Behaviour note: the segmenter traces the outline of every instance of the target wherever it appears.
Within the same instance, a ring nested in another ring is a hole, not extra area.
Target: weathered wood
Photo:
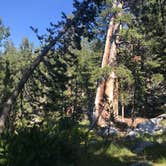
[[[114,88],[115,86],[114,91],[113,103],[113,107],[115,119],[119,118],[118,117],[119,111],[119,107],[118,103],[119,99],[119,85],[118,78],[115,78],[115,83]]]
[[[121,105],[122,109],[121,107],[122,117],[122,122],[124,122],[124,108],[125,110],[124,103],[124,93],[122,88],[121,97]]]
[[[113,70],[110,74],[110,76],[105,80],[103,79],[99,85],[98,85],[95,102],[95,115],[97,118],[101,111],[102,112],[97,124],[100,126],[102,126],[107,125],[107,124],[106,120],[109,119],[110,115],[110,113],[108,113],[108,108],[102,108],[106,110],[101,110],[104,103],[103,104],[104,98],[105,95],[107,99],[106,103],[107,102],[110,104],[109,108],[113,107],[113,111],[117,114],[118,110],[118,98],[116,94],[113,93],[116,92],[118,95],[118,91],[117,89],[115,90],[115,88],[118,88],[118,86],[115,86],[115,81],[116,75],[114,71]],[[119,40],[117,36],[118,30],[119,32],[120,22],[115,23],[115,17],[114,14],[110,21],[109,27],[107,33],[105,48],[102,61],[102,68],[108,65],[113,68],[116,65],[117,49],[116,41]],[[117,7],[116,6],[121,9],[122,9],[122,4],[121,2],[117,3],[115,0],[113,3],[113,8]],[[121,16],[122,14],[120,11],[117,15],[117,16]],[[114,98],[115,96],[115,100]]]
[[[101,68],[102,66],[102,68],[106,66],[107,64],[108,66],[108,62],[110,53],[110,48],[111,44],[110,46],[111,41],[114,28],[114,16],[113,16],[110,21],[110,22],[107,34],[105,46],[102,62]],[[99,84],[97,88],[96,96],[95,101],[95,116],[94,114],[95,118],[93,119],[97,119],[98,115],[100,114],[103,103],[103,98],[105,91],[105,82],[106,82],[104,78],[99,82]],[[98,121],[97,124],[100,125],[100,121]]]
[[[115,25],[114,20],[115,19],[113,15],[112,18],[111,18],[107,34],[106,39],[105,47],[103,56],[102,63],[101,67],[103,68],[104,67],[107,65],[108,65],[109,61],[110,51],[111,47],[111,43],[110,45],[112,39],[114,28],[114,23]]]

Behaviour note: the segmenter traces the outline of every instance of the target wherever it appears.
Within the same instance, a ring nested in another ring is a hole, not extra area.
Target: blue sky
[[[66,14],[70,14],[71,13],[73,8],[72,6],[73,0],[0,0],[0,16],[2,20],[5,25],[10,27],[11,37],[10,37],[16,46],[20,46],[19,45],[21,41],[22,37],[26,37],[37,46],[38,44],[38,40],[37,40],[35,35],[29,27],[32,26],[38,28],[40,33],[42,34],[44,33],[46,28],[49,27],[49,24],[52,20],[52,22],[56,22],[61,19],[61,13],[62,11],[66,13]]]

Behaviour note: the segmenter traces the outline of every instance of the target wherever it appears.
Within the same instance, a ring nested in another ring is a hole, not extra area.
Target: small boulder
[[[139,129],[139,132],[143,133],[154,134],[159,131],[165,131],[165,126],[161,125],[161,122],[166,119],[166,114],[163,114],[155,118],[153,118],[148,121],[141,123],[140,122],[137,126],[138,131]]]
[[[118,129],[114,127],[105,127],[101,128],[98,134],[104,137],[106,137],[112,135],[117,135],[118,133]]]

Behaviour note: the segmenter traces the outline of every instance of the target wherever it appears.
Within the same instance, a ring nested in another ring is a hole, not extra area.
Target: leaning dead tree
[[[111,113],[110,110],[111,109],[116,117],[118,114],[118,80],[116,75],[114,71],[112,70],[108,77],[106,78],[102,78],[99,83],[96,94],[95,103],[95,116],[94,120],[96,121],[97,118],[97,125],[103,127],[103,126],[107,126],[110,120]],[[121,13],[122,7],[122,3],[115,0],[112,5],[113,9],[117,8],[120,10],[117,13],[112,15],[109,25],[106,38],[105,48],[103,56],[101,68],[103,68],[107,66],[109,66],[113,69],[115,67],[116,63],[117,55],[117,45],[118,39],[119,41],[117,34],[119,31],[121,23],[115,21],[116,18],[121,16],[123,14]]]
[[[49,52],[52,48],[56,48],[55,45],[64,45],[64,55],[67,51],[66,46],[71,47],[72,43],[76,43],[80,49],[81,36],[82,37],[86,37],[91,38],[93,34],[88,34],[88,29],[93,28],[93,22],[94,22],[97,15],[100,11],[100,6],[102,2],[102,0],[85,0],[81,2],[77,1],[74,1],[73,4],[75,9],[73,12],[73,16],[72,18],[68,18],[64,13],[63,16],[63,20],[56,25],[52,24],[55,27],[51,28],[54,30],[48,29],[48,31],[50,35],[47,40],[47,45],[41,49],[41,51],[39,55],[25,71],[15,89],[5,103],[0,111],[0,132],[3,132],[5,125],[6,122],[11,110],[11,108],[15,103],[20,93],[23,89],[27,81],[33,73],[34,71],[43,60],[45,56],[47,56]],[[84,18],[80,17],[80,14],[84,15]],[[59,42],[61,42],[62,40],[63,44]],[[64,44],[64,42],[63,41],[67,42]],[[76,46],[73,47],[76,48]],[[88,16],[90,15],[91,17]]]
[[[56,43],[62,36],[66,31],[66,29],[65,29],[59,33],[57,37],[49,44],[43,48],[40,54],[33,62],[30,66],[31,67],[27,68],[18,84],[15,89],[11,95],[4,104],[2,111],[1,109],[0,124],[0,132],[2,132],[3,131],[5,127],[5,123],[6,121],[12,106],[15,104],[17,98],[24,87],[25,84],[34,71],[43,59],[45,55],[46,57],[49,51]]]

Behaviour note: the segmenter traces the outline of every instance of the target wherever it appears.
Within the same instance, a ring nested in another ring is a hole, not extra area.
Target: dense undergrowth
[[[129,139],[124,136],[112,136],[105,138],[98,136],[95,131],[92,131],[87,134],[87,124],[83,123],[73,123],[70,119],[61,119],[60,122],[50,128],[49,126],[45,125],[22,128],[16,132],[12,133],[6,132],[1,136],[0,143],[0,165],[3,166],[70,166],[83,166],[87,165],[96,166],[105,166],[109,165],[116,166],[127,166],[139,162],[146,162],[147,165],[152,165],[161,166],[166,164],[166,144],[165,140],[166,136],[165,134],[160,134],[153,136],[147,135],[143,135],[133,140]],[[144,149],[141,153],[137,154],[134,150],[137,144],[142,141],[149,141],[154,143],[153,147],[148,147]]]

